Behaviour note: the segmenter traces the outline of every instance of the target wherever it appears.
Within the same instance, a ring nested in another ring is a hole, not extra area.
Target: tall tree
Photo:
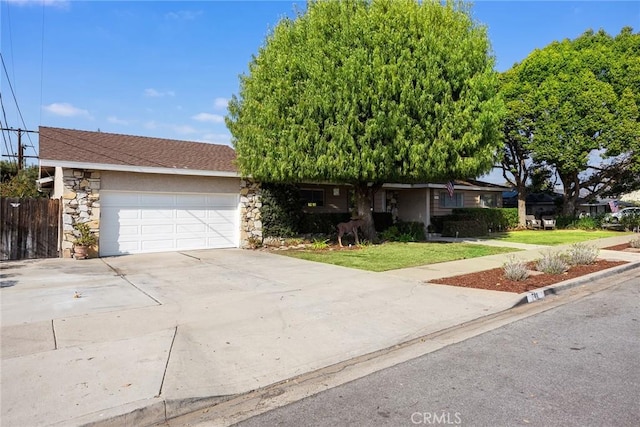
[[[530,145],[532,141],[535,125],[532,98],[532,89],[530,84],[520,82],[515,70],[509,70],[501,75],[501,84],[500,93],[504,100],[507,111],[504,121],[504,142],[503,151],[499,166],[507,183],[514,187],[518,194],[518,214],[520,226],[526,226],[526,200],[528,193],[527,183],[532,177],[534,170],[534,166],[531,161],[531,152]]]
[[[485,28],[475,23],[464,4],[456,2],[401,0],[328,0],[308,2],[306,10],[292,20],[284,19],[276,26],[250,64],[248,74],[241,76],[239,95],[231,100],[226,123],[232,134],[241,172],[261,180],[279,182],[328,181],[352,184],[355,189],[357,212],[365,221],[365,235],[372,240],[376,237],[371,211],[371,195],[383,182],[420,182],[478,176],[490,170],[500,145],[500,124],[503,105],[497,96],[498,80]]]
[[[517,64],[509,72],[511,82],[526,88],[527,97],[520,97],[526,105],[515,108],[509,103],[509,115],[514,115],[520,134],[531,134],[525,145],[534,162],[552,167],[562,183],[564,194],[563,214],[574,215],[578,198],[586,191],[594,197],[616,191],[630,171],[640,171],[640,122],[638,118],[638,104],[640,97],[640,35],[625,27],[615,39],[602,30],[596,33],[588,31],[577,39],[555,42],[541,50],[533,51],[521,64]]]

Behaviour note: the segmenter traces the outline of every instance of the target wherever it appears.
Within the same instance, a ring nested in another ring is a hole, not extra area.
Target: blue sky
[[[0,0],[0,41],[5,70],[1,70],[2,126],[37,130],[39,125],[226,144],[230,144],[230,136],[224,124],[227,100],[238,91],[238,76],[246,71],[252,55],[256,53],[269,31],[285,15],[293,16],[294,4],[304,8],[304,2],[274,1],[135,1]],[[640,31],[640,1],[476,1],[472,10],[476,20],[487,25],[499,71],[504,71],[523,59],[535,48],[542,48],[554,40],[576,37],[590,28],[617,34],[624,25]],[[37,134],[26,140],[28,147],[26,154],[35,156],[37,149]],[[16,138],[11,134],[12,149],[2,142],[2,155],[15,150]],[[23,117],[17,112],[14,94]]]

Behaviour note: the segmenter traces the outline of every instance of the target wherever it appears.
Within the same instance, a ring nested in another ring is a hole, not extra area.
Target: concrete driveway
[[[2,263],[1,303],[2,337],[1,414],[4,425],[80,424],[131,412],[148,417],[174,416],[193,409],[198,402],[235,395],[384,348],[511,307],[520,298],[515,294],[426,284],[420,280],[315,263],[264,252],[232,249],[137,255],[79,261],[59,259]]]

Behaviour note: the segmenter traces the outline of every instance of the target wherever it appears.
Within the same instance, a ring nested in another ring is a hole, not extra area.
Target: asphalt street
[[[400,426],[425,425],[502,426],[640,426],[640,285],[640,276],[636,273],[613,278],[619,283],[603,291],[524,319],[437,351],[241,422],[239,426]]]

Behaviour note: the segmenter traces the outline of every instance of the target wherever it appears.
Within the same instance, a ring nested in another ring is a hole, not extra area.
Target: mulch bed
[[[433,283],[472,288],[518,293],[526,292],[567,280],[628,263],[625,261],[598,260],[593,264],[589,265],[573,266],[566,273],[555,275],[536,272],[532,274],[524,281],[512,281],[505,278],[502,268],[498,268],[457,276],[428,281]],[[533,271],[534,266],[532,262],[530,266]]]
[[[618,245],[602,248],[608,250],[621,251],[627,251],[631,249],[632,249],[630,243],[626,243]]]

